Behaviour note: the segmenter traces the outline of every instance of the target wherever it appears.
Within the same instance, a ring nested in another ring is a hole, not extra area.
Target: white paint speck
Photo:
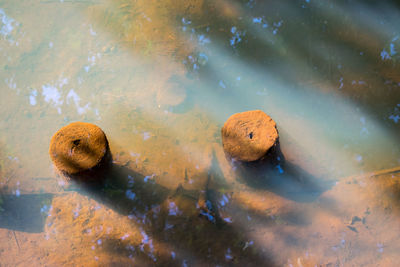
[[[181,212],[178,208],[175,203],[171,201],[169,204],[169,214],[167,215],[173,216],[177,216],[175,215],[181,214]]]
[[[14,29],[14,26],[19,24],[14,20],[6,15],[3,9],[0,9],[0,23],[1,21],[0,28],[0,35],[2,35],[4,39],[10,41],[8,42],[12,43],[15,42],[11,39],[11,35]]]
[[[37,97],[37,91],[38,90],[34,89],[29,96],[29,100],[31,105],[33,106],[37,104],[36,95]]]
[[[143,140],[147,140],[151,137],[151,133],[149,132],[144,132],[143,135]]]
[[[57,88],[51,85],[47,84],[42,86],[42,95],[44,96],[44,100],[48,103],[52,103],[54,106],[58,106],[62,104],[63,102],[63,100],[61,98],[61,94]]]
[[[378,250],[378,252],[383,253],[384,247],[384,245],[380,243],[377,244]]]
[[[90,30],[89,28],[90,33],[92,36],[96,36],[97,34],[93,29],[91,24],[90,26]]]
[[[123,234],[125,235],[121,236],[121,240],[124,240],[128,238],[129,236],[129,234]]]
[[[68,94],[67,97],[67,104],[70,104],[70,100],[71,98],[74,102],[77,109],[77,113],[80,115],[81,115],[87,112],[90,108],[90,103],[87,103],[85,106],[81,107],[79,103],[80,103],[81,98],[79,96],[74,90],[75,89],[71,89]]]
[[[155,177],[155,174],[151,174],[153,175],[145,176],[144,178],[144,182],[146,182],[147,183],[149,179],[153,179],[151,178]]]

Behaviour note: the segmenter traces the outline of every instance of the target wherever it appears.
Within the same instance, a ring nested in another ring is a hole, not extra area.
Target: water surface
[[[400,230],[397,224],[400,206],[399,170],[400,162],[400,7],[393,2],[349,1],[224,1],[75,0],[3,1],[0,5],[0,185],[1,200],[0,227],[0,262],[7,266],[110,266],[315,266],[395,266],[398,260]],[[55,170],[48,155],[49,140],[57,130],[73,121],[91,122],[102,128],[108,137],[114,165],[105,175],[111,182],[107,186],[91,190],[66,182]],[[283,158],[271,165],[244,169],[226,159],[221,145],[220,128],[231,114],[260,108],[277,122]],[[212,214],[201,211],[197,201],[205,191]]]

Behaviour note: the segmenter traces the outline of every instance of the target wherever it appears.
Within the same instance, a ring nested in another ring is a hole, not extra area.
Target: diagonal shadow
[[[137,251],[138,260],[142,262],[144,266],[148,265],[165,266],[176,266],[179,262],[186,261],[190,265],[212,265],[223,264],[243,266],[276,266],[269,254],[243,253],[242,249],[244,245],[243,238],[244,229],[238,229],[222,222],[219,217],[216,203],[217,189],[210,187],[207,197],[211,202],[217,220],[209,220],[204,216],[200,216],[200,211],[196,204],[201,190],[187,190],[180,186],[174,190],[166,188],[156,183],[148,176],[144,176],[125,166],[113,164],[101,173],[96,173],[97,177],[91,180],[104,181],[96,183],[86,183],[82,180],[72,180],[71,186],[68,190],[76,191],[91,198],[100,203],[121,214],[133,218],[132,223],[138,225],[158,243],[166,243],[171,250],[178,252],[176,258],[157,252],[157,263],[153,261],[155,256],[146,250]],[[103,247],[110,253],[125,256],[132,254],[129,246],[123,239],[103,239]],[[179,212],[171,211],[171,203],[179,207]],[[213,180],[214,174],[204,173],[205,176],[210,176]],[[229,245],[229,256],[226,256],[226,249]],[[157,206],[158,213],[154,217],[154,211]]]
[[[332,187],[333,183],[331,181],[327,181],[321,178],[317,178],[300,167],[286,160],[280,148],[279,140],[276,145],[270,149],[264,158],[256,162],[233,162],[233,166],[236,170],[237,179],[241,182],[253,188],[270,191],[288,199],[298,202],[313,202],[324,192]]]

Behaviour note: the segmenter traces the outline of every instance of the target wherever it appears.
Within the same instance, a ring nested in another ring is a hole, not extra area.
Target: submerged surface
[[[40,266],[109,266],[233,266],[394,266],[399,262],[400,162],[400,6],[388,1],[372,4],[361,1],[219,1],[83,0],[60,1],[44,0],[35,2],[17,1],[0,1],[0,236],[0,264],[7,266]],[[57,130],[73,121],[96,123],[107,134],[113,159],[113,167],[105,175],[108,182],[104,187],[88,189],[66,181],[55,172],[48,153],[50,139]],[[227,160],[222,149],[220,133],[221,126],[232,113],[261,109],[277,122],[283,156],[270,164],[244,166]],[[208,198],[206,204],[213,212],[204,211],[198,204],[203,194]]]

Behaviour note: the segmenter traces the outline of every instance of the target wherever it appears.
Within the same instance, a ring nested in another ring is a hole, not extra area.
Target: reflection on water
[[[395,266],[398,261],[399,172],[400,158],[399,136],[400,124],[400,60],[399,5],[388,1],[377,4],[360,1],[220,1],[79,0],[63,1],[42,0],[35,3],[4,1],[0,3],[0,132],[0,235],[3,240],[0,251],[4,265],[74,265],[245,266],[348,266]],[[53,168],[48,153],[50,138],[60,128],[74,121],[86,121],[100,126],[108,137],[113,158],[112,168],[103,174],[106,184],[94,188],[65,181]],[[232,113],[262,109],[277,122],[280,138],[280,155],[265,162],[247,165],[229,161],[221,148],[220,127]]]

